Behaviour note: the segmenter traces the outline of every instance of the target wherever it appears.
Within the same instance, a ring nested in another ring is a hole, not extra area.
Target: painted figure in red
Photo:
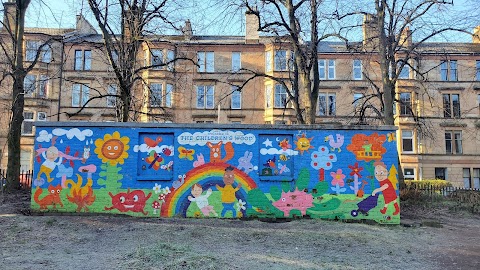
[[[150,197],[153,193],[150,193],[146,196],[142,190],[135,190],[130,193],[130,189],[126,192],[121,192],[115,195],[110,192],[109,193],[112,199],[112,207],[105,207],[105,210],[109,210],[116,209],[122,212],[132,211],[133,212],[140,212],[147,216],[148,212],[145,212],[144,209],[146,202]]]

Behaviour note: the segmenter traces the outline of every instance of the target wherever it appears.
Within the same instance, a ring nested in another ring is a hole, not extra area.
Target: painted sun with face
[[[104,163],[108,162],[112,165],[116,165],[118,163],[123,165],[124,161],[128,156],[127,150],[129,149],[128,142],[129,144],[129,138],[125,136],[120,138],[120,132],[115,132],[112,134],[105,134],[103,139],[98,139],[94,142],[96,147],[94,151],[102,161]]]
[[[313,148],[313,146],[311,146],[311,142],[313,138],[307,138],[305,133],[303,133],[301,137],[299,136],[297,136],[297,141],[295,141],[296,146],[295,150],[299,150],[303,156],[304,151],[310,152],[309,151],[309,149]]]

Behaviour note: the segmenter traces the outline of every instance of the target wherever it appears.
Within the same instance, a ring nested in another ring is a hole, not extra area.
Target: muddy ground
[[[29,212],[29,194],[0,195],[0,229],[1,269],[249,269],[480,269],[480,216],[461,212],[452,212],[447,209],[402,209],[402,225],[394,226],[304,219],[278,222],[270,222],[255,220],[183,219],[147,219],[122,216],[67,215],[37,214]]]

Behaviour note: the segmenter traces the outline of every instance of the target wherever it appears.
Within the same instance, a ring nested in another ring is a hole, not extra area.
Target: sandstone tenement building
[[[180,60],[161,68],[145,69],[142,73],[142,80],[135,89],[135,100],[138,112],[135,116],[138,122],[273,124],[297,125],[295,113],[288,103],[287,94],[282,86],[267,78],[257,77],[248,82],[241,91],[236,91],[236,85],[240,85],[252,75],[247,70],[258,71],[269,75],[288,77],[289,69],[290,49],[273,37],[262,36],[255,30],[254,23],[247,13],[246,36],[195,36],[188,24],[182,35],[150,37],[138,57],[138,61],[145,64],[157,61],[169,61],[180,55],[193,61]],[[395,123],[398,127],[397,133],[389,139],[396,139],[405,178],[418,180],[438,178],[447,180],[461,187],[480,188],[480,40],[474,38],[471,43],[424,43],[413,64],[423,72],[422,76],[405,67],[396,88],[398,101],[395,106]],[[25,79],[25,108],[23,128],[21,163],[24,170],[31,169],[35,157],[33,150],[34,121],[117,121],[116,100],[111,97],[92,100],[84,109],[78,112],[85,102],[96,95],[117,93],[117,85],[111,68],[102,49],[102,37],[89,22],[78,15],[76,29],[57,29],[27,28],[24,47],[25,61],[32,61],[41,43],[53,38],[53,42],[42,51],[38,63]],[[321,92],[318,101],[317,123],[336,122],[347,124],[359,124],[358,101],[374,90],[367,78],[379,81],[379,67],[373,55],[364,51],[354,52],[340,42],[321,42],[318,51]],[[8,126],[11,102],[11,82],[5,79],[0,86],[0,105],[2,126]],[[6,166],[6,128],[0,132],[0,140],[2,155],[1,166]],[[3,56],[2,67],[7,63]],[[10,3],[5,3],[6,12]],[[423,125],[417,125],[420,118]]]

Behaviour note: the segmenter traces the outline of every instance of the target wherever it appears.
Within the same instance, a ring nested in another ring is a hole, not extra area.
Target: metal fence
[[[20,175],[19,180],[21,189],[30,189],[32,185],[33,174],[33,170],[25,170],[27,171],[22,170],[20,173]],[[7,170],[5,169],[0,169],[0,176],[2,184],[3,187],[6,183],[6,180]]]

